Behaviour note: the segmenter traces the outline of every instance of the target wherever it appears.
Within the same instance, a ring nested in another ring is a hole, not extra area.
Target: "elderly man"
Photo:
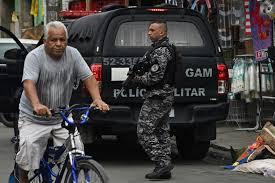
[[[61,146],[68,136],[67,130],[61,127],[62,117],[52,117],[49,109],[53,109],[62,106],[68,106],[70,101],[75,81],[82,80],[89,92],[92,99],[93,105],[97,106],[100,110],[106,111],[110,109],[106,103],[102,101],[96,81],[88,66],[79,52],[74,48],[66,45],[68,36],[67,30],[63,23],[56,21],[47,24],[45,28],[44,37],[44,44],[31,51],[27,56],[25,60],[22,82],[24,89],[20,100],[19,109],[19,116],[18,125],[20,138],[19,149],[16,157],[16,161],[20,168],[20,183],[28,183],[28,171],[38,169],[40,161],[46,148],[49,137],[52,136],[54,141],[54,146]]]

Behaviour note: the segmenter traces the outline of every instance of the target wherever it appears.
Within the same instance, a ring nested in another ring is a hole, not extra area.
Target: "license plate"
[[[175,117],[175,115],[174,108],[172,108],[169,114],[169,117]]]
[[[129,68],[111,68],[111,81],[123,81],[127,79],[127,74],[129,70]]]

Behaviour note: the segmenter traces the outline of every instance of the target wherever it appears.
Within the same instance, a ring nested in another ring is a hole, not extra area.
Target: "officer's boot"
[[[172,170],[174,166],[171,164],[170,164],[163,166],[159,166],[161,165],[157,163],[155,169],[153,170],[154,171],[145,175],[145,178],[150,179],[170,179],[171,177],[171,170]]]

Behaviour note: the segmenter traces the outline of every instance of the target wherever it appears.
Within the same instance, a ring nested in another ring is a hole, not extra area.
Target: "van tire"
[[[17,122],[18,118],[18,113],[0,113],[0,122],[2,122],[6,127],[10,127],[10,128],[14,127],[14,122]]]
[[[193,139],[195,138],[185,135],[178,135],[176,139],[178,150],[183,159],[194,160],[199,160],[203,159],[206,155],[208,151],[210,145],[210,141],[197,141]]]

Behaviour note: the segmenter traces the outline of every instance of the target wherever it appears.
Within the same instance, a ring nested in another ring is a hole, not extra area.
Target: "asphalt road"
[[[105,141],[101,144],[89,147],[90,152],[96,160],[102,164],[106,170],[110,178],[112,183],[150,183],[144,177],[145,174],[152,170],[153,166],[140,149],[134,146],[129,145],[125,146],[120,145],[117,141],[111,140]],[[245,182],[254,183],[274,183],[274,178],[267,178],[261,175],[250,174],[233,172],[223,169],[224,162],[208,157],[201,161],[185,161],[178,158],[174,160],[175,168],[173,171],[173,178],[168,181],[159,181],[163,183],[202,183],[241,183]],[[0,146],[1,144],[0,153],[0,183],[4,183],[8,182],[8,177],[13,165],[13,147],[10,139],[13,134],[13,130],[5,127],[0,123]]]

